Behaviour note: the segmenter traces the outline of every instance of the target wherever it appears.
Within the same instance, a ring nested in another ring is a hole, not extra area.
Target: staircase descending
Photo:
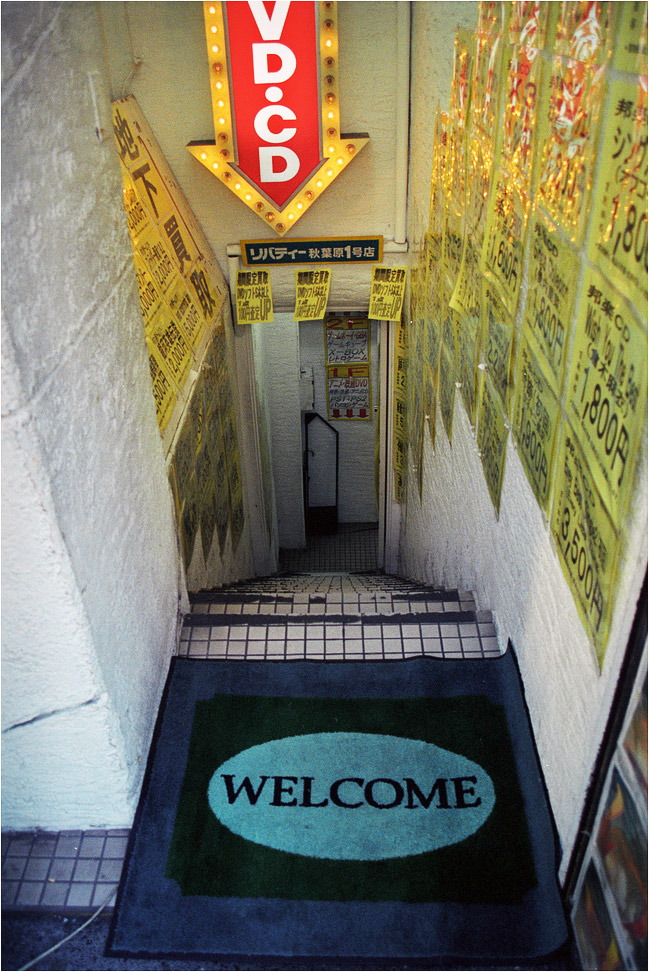
[[[304,659],[326,661],[394,660],[423,655],[448,659],[493,657],[501,654],[491,613],[477,610],[471,592],[442,590],[382,574],[324,573],[320,574],[286,574],[200,591],[190,595],[191,613],[185,616],[178,654],[194,658],[291,661]]]

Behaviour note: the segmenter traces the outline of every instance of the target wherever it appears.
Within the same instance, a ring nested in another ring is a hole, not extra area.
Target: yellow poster
[[[479,25],[476,41],[476,46],[473,91],[471,103],[471,116],[473,131],[479,133],[493,154],[498,129],[500,86],[502,75],[501,65],[504,42],[502,31],[502,19],[496,16],[487,24]]]
[[[477,444],[488,489],[497,517],[499,513],[507,447],[508,432],[498,398],[494,392],[488,375],[483,372],[480,387],[480,399],[477,429]]]
[[[442,338],[441,329],[442,316],[445,311],[443,307],[442,258],[442,242],[440,238],[431,235],[429,239],[428,252],[428,269],[426,281],[426,304],[425,308],[426,352],[427,361],[432,370],[436,374]]]
[[[529,196],[531,192],[537,131],[537,121],[539,98],[542,89],[543,63],[540,49],[530,41],[510,49],[507,64],[504,97],[504,108],[500,149],[502,163],[516,180],[521,190]],[[532,35],[538,36],[538,32],[531,31]]]
[[[612,81],[610,87],[608,112],[605,125],[599,176],[593,203],[595,218],[592,225],[587,255],[635,306],[640,319],[646,319],[648,292],[647,231],[647,192],[648,170],[647,147],[647,77],[634,82]]]
[[[588,0],[565,0],[560,5],[556,42],[556,53],[565,58],[578,60],[595,65],[604,64],[610,56],[612,40],[613,10],[617,3]]]
[[[636,458],[646,413],[647,365],[647,335],[637,322],[623,299],[598,271],[589,269],[584,275],[579,301],[573,352],[566,396],[566,408],[591,471],[592,478],[617,529],[624,522],[634,475]]]
[[[437,367],[434,371],[431,367],[426,366],[424,370],[424,412],[426,421],[428,426],[430,442],[433,448],[435,444],[436,430],[437,381]]]
[[[371,324],[368,318],[363,316],[335,316],[329,315],[324,322],[325,358],[325,365],[370,363],[370,348]]]
[[[147,340],[149,365],[157,416],[158,425],[161,432],[165,430],[174,408],[177,397],[177,391],[166,370],[157,348]]]
[[[460,213],[464,210],[466,182],[466,139],[471,91],[473,80],[473,63],[475,47],[475,39],[473,33],[463,28],[456,29],[453,72],[449,118],[449,189],[454,202]]]
[[[406,470],[396,469],[394,471],[394,496],[395,502],[402,504],[405,502],[406,494]]]
[[[516,382],[512,410],[512,428],[525,472],[541,510],[548,515],[557,430],[561,419],[561,409],[541,366],[534,356],[527,341],[521,340],[517,364]]]
[[[459,384],[462,398],[471,425],[475,427],[476,417],[477,395],[477,373],[478,357],[480,350],[480,317],[456,316],[456,379]]]
[[[237,271],[236,293],[236,311],[238,324],[253,324],[274,322],[270,274],[268,270],[256,270],[243,270]]]
[[[545,366],[556,396],[561,398],[570,346],[577,283],[579,271],[579,258],[573,249],[563,241],[552,225],[539,210],[535,210],[531,225],[531,238],[528,281],[528,290],[523,319],[522,334],[532,342],[536,353]]]
[[[166,301],[171,311],[190,347],[198,347],[204,328],[205,322],[198,307],[188,290],[184,279],[177,276],[174,282],[167,292]]]
[[[484,350],[483,355],[494,392],[499,396],[504,415],[509,414],[509,401],[512,378],[514,337],[515,333],[514,323],[499,297],[489,285],[485,283],[483,290]]]
[[[439,363],[439,402],[444,427],[449,443],[452,443],[452,431],[455,395],[455,366],[447,351],[446,347],[442,347]]]
[[[400,322],[406,286],[406,270],[402,267],[373,267],[372,278],[368,316],[370,319]]]
[[[146,265],[138,253],[134,251],[133,255],[138,292],[140,303],[140,308],[145,328],[145,332],[149,334],[154,320],[159,313],[163,304],[162,296],[157,288],[153,278]]]
[[[645,0],[639,0],[639,2],[626,2],[614,4],[618,22],[618,32],[612,66],[617,70],[647,76],[647,14],[648,8]]]
[[[181,389],[192,361],[192,352],[175,321],[165,305],[152,323],[148,337],[151,344],[156,348],[159,357],[163,362],[166,370],[178,388]]]
[[[515,317],[523,271],[524,252],[530,203],[528,198],[512,180],[506,169],[500,168],[494,177],[481,262],[481,270],[498,292],[508,312]]]
[[[443,272],[445,281],[444,285],[449,294],[449,301],[456,286],[460,273],[462,262],[465,223],[462,214],[451,200],[446,208],[444,234],[443,240],[444,250]]]
[[[540,122],[539,163],[537,200],[554,222],[562,228],[574,243],[581,243],[592,183],[596,154],[596,144],[603,93],[603,69],[581,60],[564,61],[555,57]]]
[[[535,0],[519,0],[511,4],[511,13],[508,28],[509,43],[513,46],[518,46],[542,49],[545,44],[549,4]],[[555,8],[559,4],[553,4]]]
[[[368,364],[358,364],[354,365],[339,365],[327,367],[327,396],[328,416],[329,420],[371,420],[371,388],[370,369]]]
[[[571,589],[578,612],[593,644],[601,669],[607,644],[614,601],[618,554],[618,540],[615,530],[593,482],[589,467],[580,448],[578,439],[568,422],[562,428],[553,505],[551,530],[564,574]]]
[[[296,290],[296,302],[293,320],[300,321],[323,320],[328,300],[331,280],[331,269],[327,268],[313,270],[295,270]]]
[[[139,235],[149,226],[149,219],[146,210],[141,202],[129,173],[123,165],[121,169],[124,190],[123,203],[127,221],[127,226],[134,249],[135,249]]]
[[[429,233],[440,240],[443,235],[449,178],[449,164],[448,135],[449,117],[447,112],[442,112],[438,109],[436,114],[432,169],[431,174],[431,200],[429,218]]]

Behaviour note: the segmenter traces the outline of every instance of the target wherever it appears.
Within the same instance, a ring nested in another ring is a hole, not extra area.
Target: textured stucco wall
[[[276,315],[273,324],[253,325],[253,338],[256,373],[268,419],[271,442],[271,462],[273,475],[279,546],[288,549],[302,549],[305,544],[302,463],[302,450],[299,387],[299,351],[298,326],[289,314]]]
[[[622,566],[609,646],[601,675],[550,541],[549,532],[526,479],[513,439],[509,438],[499,520],[495,518],[472,431],[460,395],[456,394],[452,449],[447,440],[438,410],[436,452],[425,442],[422,503],[411,474],[401,538],[401,566],[403,574],[450,586],[473,589],[480,606],[493,611],[502,648],[510,638],[515,646],[542,765],[563,846],[562,875],[566,870],[594,760],[602,737],[646,565],[646,500],[647,478],[646,447],[640,459],[632,511],[626,526],[626,554]],[[475,28],[477,4],[418,4],[413,4],[413,55],[409,235],[416,238],[427,220],[433,134],[430,92],[440,92],[440,107],[449,105],[452,32],[460,17],[467,27]],[[442,79],[439,65],[449,66]]]
[[[121,198],[121,178],[113,142],[103,48],[95,4],[7,4],[2,5],[3,131],[3,314],[11,352],[3,363],[12,395],[6,400],[3,424],[11,448],[2,479],[5,498],[3,589],[8,617],[3,644],[3,687],[8,701],[4,739],[4,826],[70,827],[129,823],[142,776],[158,699],[176,637],[179,565],[171,502],[151,391],[144,337]],[[108,135],[99,142],[89,76],[93,76],[100,125]]]

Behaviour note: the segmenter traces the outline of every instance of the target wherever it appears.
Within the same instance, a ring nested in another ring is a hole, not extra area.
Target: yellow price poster
[[[121,168],[124,191],[123,204],[126,215],[128,231],[134,248],[135,249],[139,235],[149,226],[149,219],[146,211],[136,191],[128,170],[123,167]]]
[[[464,223],[461,214],[452,203],[447,206],[443,241],[444,249],[443,271],[445,286],[449,293],[449,300],[453,293],[460,273],[462,262],[464,234]]]
[[[393,466],[395,470],[400,472],[405,473],[407,469],[407,458],[408,450],[407,437],[395,433],[393,439],[394,446],[393,451]]]
[[[406,477],[405,470],[395,469],[394,472],[394,499],[398,504],[402,504],[405,502],[406,490]]]
[[[500,91],[499,91],[502,74],[501,65],[504,41],[501,21],[497,18],[486,26],[486,30],[479,29],[476,39],[476,48],[473,91],[471,106],[472,124],[473,130],[479,133],[493,152],[496,138]]]
[[[560,398],[562,393],[570,342],[579,267],[579,258],[573,249],[563,241],[552,225],[539,210],[535,210],[531,228],[531,234],[528,293],[524,311],[522,332],[533,344],[536,352],[546,367],[555,393]]]
[[[301,321],[323,320],[328,300],[331,280],[331,270],[323,268],[315,270],[295,270],[296,290],[296,302],[294,314],[294,320]]]
[[[618,537],[593,481],[588,464],[579,445],[578,437],[573,431],[569,423],[563,423],[554,496],[551,530],[564,574],[571,589],[578,612],[593,644],[601,669],[606,649],[614,600],[618,553]]]
[[[594,171],[596,144],[603,93],[603,70],[581,60],[564,61],[560,58],[555,58],[541,121],[543,134],[539,147],[539,171],[536,201],[576,244],[581,243]]]
[[[565,0],[559,6],[560,12],[558,23],[556,43],[556,52],[565,58],[578,60],[595,65],[604,64],[610,56],[612,36],[612,18],[614,3],[608,2],[582,2],[582,0]]]
[[[617,70],[643,75],[647,75],[647,15],[648,9],[646,1],[615,3],[615,10],[618,20],[618,38],[613,57],[613,67]]]
[[[183,384],[192,360],[192,353],[176,322],[171,316],[167,307],[163,307],[161,311],[153,321],[148,338],[150,342],[156,349],[159,357],[163,362],[166,370],[179,390]]]
[[[325,356],[326,365],[369,363],[370,359],[370,347],[371,325],[368,318],[360,316],[344,316],[340,317],[329,315],[324,322]]]
[[[439,369],[439,402],[444,427],[449,443],[452,443],[452,431],[455,396],[455,365],[444,346],[440,352]]]
[[[236,292],[236,303],[237,321],[239,325],[246,324],[269,323],[274,321],[270,274],[268,270],[243,270],[237,271]]]
[[[530,203],[527,196],[517,186],[506,169],[500,168],[495,176],[490,202],[481,265],[482,272],[497,290],[508,312],[515,317],[523,271],[524,251]]]
[[[507,447],[508,432],[499,402],[487,374],[483,372],[481,382],[479,412],[477,427],[477,444],[488,489],[497,517],[499,513]]]
[[[167,303],[188,342],[191,347],[197,347],[204,325],[204,321],[196,304],[189,293],[184,279],[178,276],[166,295]]]
[[[483,289],[484,351],[483,357],[490,377],[494,392],[499,396],[504,413],[509,414],[509,397],[512,378],[513,350],[515,330],[513,321],[499,297],[489,284],[485,283]]]
[[[647,227],[647,193],[648,171],[647,146],[647,78],[641,78],[636,82],[615,81],[611,83],[608,112],[605,126],[600,171],[593,206],[595,215],[588,251],[589,257],[634,305],[641,319],[646,319],[648,294]]]
[[[436,430],[437,379],[437,371],[426,365],[424,372],[424,413],[428,426],[430,442],[433,448],[435,444]]]
[[[520,187],[527,195],[531,194],[539,96],[542,87],[543,67],[541,52],[530,39],[510,50],[505,85],[501,140],[501,158],[503,163],[514,175]],[[538,36],[538,31],[531,31],[531,36]]]
[[[164,295],[174,281],[175,273],[172,261],[154,226],[149,228],[138,241],[137,252],[146,266],[160,292]]]
[[[134,250],[133,257],[141,311],[146,333],[150,333],[153,322],[160,311],[163,304],[162,297],[156,286],[153,278],[146,265],[138,253]]]
[[[459,384],[462,397],[471,425],[475,427],[477,399],[477,369],[480,346],[480,321],[479,317],[458,316],[456,327],[456,378]]]
[[[540,3],[536,0],[522,0],[511,5],[511,14],[508,27],[509,42],[513,46],[519,46],[540,49],[544,48],[548,16],[548,3]]]
[[[177,397],[176,389],[165,369],[163,362],[156,347],[147,340],[149,365],[158,424],[161,433],[165,430],[174,408]]]
[[[588,269],[584,276],[578,310],[570,373],[566,396],[566,408],[570,413],[573,426],[590,467],[593,479],[616,528],[624,521],[634,474],[636,458],[646,413],[647,361],[647,335],[637,322],[623,299],[598,271]]]
[[[371,388],[370,371],[368,363],[354,365],[339,365],[327,367],[327,394],[328,416],[330,420],[371,420]]]
[[[368,318],[375,320],[384,320],[396,322],[400,322],[406,286],[406,270],[402,267],[391,268],[387,267],[373,267]]]
[[[561,417],[561,409],[542,368],[534,356],[527,341],[522,340],[519,350],[515,389],[512,410],[512,426],[525,472],[541,510],[547,515],[551,492],[554,455],[557,432]]]
[[[407,406],[405,400],[395,396],[394,400],[393,417],[393,425],[394,433],[404,439],[407,434]]]

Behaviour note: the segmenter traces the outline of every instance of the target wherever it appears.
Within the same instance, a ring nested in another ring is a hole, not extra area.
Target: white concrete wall
[[[579,822],[584,797],[608,715],[646,565],[647,514],[646,509],[647,472],[646,449],[640,459],[635,496],[626,530],[626,548],[609,645],[601,675],[551,544],[548,528],[530,490],[511,435],[508,446],[499,520],[495,518],[472,431],[460,395],[456,394],[452,449],[446,437],[438,411],[436,454],[426,441],[422,503],[411,475],[401,539],[401,567],[404,574],[438,584],[474,590],[479,606],[493,611],[502,648],[511,637],[517,654],[542,765],[563,846],[562,875],[566,869]],[[475,28],[477,4],[417,3],[413,5],[413,60],[409,234],[416,235],[427,218],[433,137],[432,114],[433,98],[438,97],[442,108],[449,106],[452,34],[458,22]]]
[[[270,432],[271,444],[271,462],[274,487],[279,548],[298,549],[305,547],[301,428],[299,389],[299,353],[298,326],[288,314],[275,314],[274,323],[252,325],[256,375]]]
[[[377,411],[379,397],[378,366],[378,325],[373,323],[370,352],[372,395],[371,421],[330,421],[339,433],[339,506],[338,518],[341,523],[373,522],[378,518],[375,487],[375,455]],[[327,419],[326,368],[324,341],[324,328],[322,322],[302,322],[299,326],[300,350],[300,365],[314,368],[315,410]],[[330,452],[327,445],[333,437],[330,433],[322,433],[322,451],[325,457],[326,468],[319,470],[316,463],[312,463],[311,499],[312,505],[330,505],[324,501],[320,504],[317,499],[319,490],[324,496],[324,489],[333,479],[334,452]],[[312,426],[313,437],[317,436],[318,423]]]
[[[144,338],[121,197],[121,179],[113,139],[102,39],[95,4],[9,4],[2,7],[3,208],[3,313],[5,324],[3,374],[10,392],[4,396],[3,529],[3,763],[4,827],[77,827],[130,824],[145,763],[160,693],[176,638],[179,585],[179,563],[170,496],[150,384]],[[107,136],[98,141],[89,74],[93,72],[100,124]]]

